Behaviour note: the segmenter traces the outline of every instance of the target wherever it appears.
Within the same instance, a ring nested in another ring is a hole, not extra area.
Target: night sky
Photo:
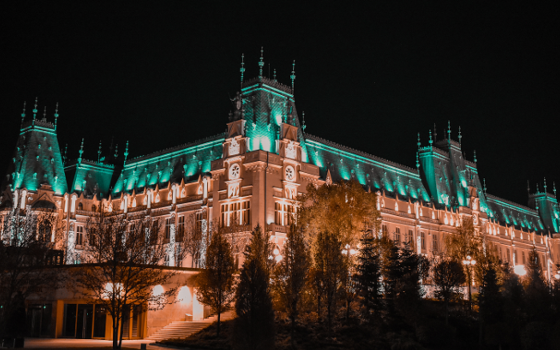
[[[239,90],[241,53],[245,53],[246,78],[257,76],[260,47],[264,45],[265,75],[276,68],[279,81],[289,85],[292,60],[296,60],[295,96],[298,112],[305,111],[307,132],[414,168],[417,132],[421,132],[422,144],[427,145],[428,131],[436,124],[440,139],[450,119],[454,140],[461,125],[464,153],[472,160],[473,149],[477,151],[479,175],[486,179],[489,193],[526,205],[527,179],[533,187],[546,176],[551,193],[553,181],[559,182],[560,132],[559,22],[555,10],[535,2],[502,5],[465,3],[454,7],[405,3],[362,6],[349,2],[323,3],[314,7],[294,7],[281,1],[265,7],[266,2],[248,5],[224,4],[213,1],[204,6],[190,6],[191,2],[154,2],[159,5],[143,6],[141,2],[115,2],[111,5],[77,5],[70,3],[21,1],[16,5],[3,2],[0,6],[0,112],[2,136],[0,140],[0,170],[6,169],[16,143],[23,100],[28,102],[27,116],[31,116],[32,102],[37,95],[41,113],[45,104],[51,121],[55,103],[60,102],[58,138],[62,148],[68,142],[69,158],[77,158],[81,137],[85,138],[85,158],[96,159],[100,139],[107,156],[112,137],[122,153],[126,140],[130,140],[130,158],[224,132],[231,104],[228,98]]]

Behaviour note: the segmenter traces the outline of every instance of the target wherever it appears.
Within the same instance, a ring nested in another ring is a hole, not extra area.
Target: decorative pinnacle
[[[420,153],[416,152],[416,166],[418,169],[420,165],[419,160],[419,154]]]
[[[462,136],[461,133],[461,128],[459,125],[459,130],[458,134],[459,144],[461,145]]]
[[[68,144],[66,143],[64,152],[63,157],[63,165],[66,165],[67,156],[67,152]]]
[[[240,71],[241,75],[241,84],[243,83],[244,77],[244,70],[245,72],[244,63],[244,54],[242,54],[242,59]]]
[[[438,141],[437,140],[437,134],[436,123],[434,123],[434,140]]]
[[[483,189],[486,196],[487,187],[486,186],[485,177],[483,180]]]
[[[126,166],[126,163],[127,157],[129,153],[128,150],[129,142],[127,139],[127,141],[124,154],[124,161],[123,166],[123,168],[125,164]]]
[[[102,150],[102,142],[101,139],[99,143],[98,156],[98,163],[100,162]]]
[[[24,101],[22,114],[21,115],[22,120],[21,118],[20,130],[23,124],[24,120],[24,119],[26,115],[25,113],[26,111],[26,101]]]
[[[448,124],[447,137],[448,145],[450,144],[451,140],[451,131],[450,122],[448,119]]]
[[[79,154],[78,163],[81,164],[83,151],[84,142],[84,138],[82,138]]]
[[[556,191],[555,182],[553,182],[553,190],[555,197],[556,195]]]
[[[474,162],[476,163],[477,162],[476,151],[475,149],[474,151]]]
[[[546,178],[544,178],[544,187],[543,185],[544,189],[544,191],[546,194],[547,190]]]
[[[302,111],[302,117],[303,121],[302,130],[305,132],[306,127],[305,122],[305,113],[306,112]]]
[[[293,96],[295,91],[294,86],[294,82],[296,78],[295,71],[295,60],[293,60],[292,69],[292,74],[290,75],[292,86],[292,94]]]
[[[276,81],[277,81],[276,76],[276,69],[274,69],[273,72],[273,80]]]
[[[118,156],[118,144],[116,144],[115,149],[114,158],[117,158]]]
[[[55,117],[54,124],[54,128],[56,132],[57,124],[57,120],[59,116],[58,111],[58,101],[56,104],[54,116]]]
[[[33,120],[32,125],[34,125],[35,120],[37,112],[38,99],[36,96],[33,112]]]
[[[43,119],[46,120],[46,108],[48,107],[44,106],[44,108]]]
[[[433,131],[429,130],[429,143],[431,147],[433,143],[432,136],[432,132]]]
[[[258,62],[259,68],[259,78],[262,78],[263,74],[263,68],[264,64],[263,57],[263,48],[261,45],[261,55],[259,63]]]
[[[419,150],[421,146],[420,137],[420,133],[418,133],[417,140],[417,144]]]

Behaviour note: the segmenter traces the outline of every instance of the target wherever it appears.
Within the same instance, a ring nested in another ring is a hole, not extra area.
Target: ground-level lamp
[[[279,250],[278,247],[275,247],[273,251],[274,257],[273,257],[276,262],[279,263],[283,258],[283,256],[281,255]]]
[[[348,256],[357,254],[358,252],[358,250],[352,249],[351,248],[349,244],[346,244],[345,249],[341,250],[342,254],[344,254]]]
[[[526,269],[524,265],[515,265],[514,268],[514,273],[521,277],[525,276],[527,273]]]
[[[471,272],[471,268],[476,264],[476,260],[472,259],[470,255],[467,255],[466,259],[465,259],[461,262],[466,266],[468,274],[468,280],[469,302],[469,310],[471,307],[472,299],[471,284],[471,276],[472,276]],[[472,281],[473,284],[475,282],[473,281]]]

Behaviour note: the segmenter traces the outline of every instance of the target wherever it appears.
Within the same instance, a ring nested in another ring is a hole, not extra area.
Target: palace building
[[[430,134],[428,144],[419,144],[409,152],[416,152],[416,167],[412,168],[308,134],[297,110],[293,92],[295,75],[292,70],[291,87],[261,74],[264,63],[261,56],[259,76],[250,80],[243,80],[244,67],[241,71],[241,89],[234,99],[235,110],[222,119],[228,124],[226,132],[136,158],[128,157],[128,142],[123,154],[114,149],[109,156],[103,157],[100,145],[97,161],[84,159],[82,146],[76,160],[68,159],[66,149],[62,153],[57,138],[57,111],[52,121],[38,118],[37,101],[31,115],[23,111],[19,137],[10,167],[4,177],[0,201],[0,215],[4,217],[10,212],[49,209],[54,211],[64,227],[63,234],[52,233],[51,242],[55,248],[64,252],[66,266],[78,263],[86,220],[98,211],[149,216],[162,219],[171,235],[192,216],[206,233],[211,225],[237,226],[240,232],[249,232],[257,224],[270,229],[274,243],[281,247],[286,236],[288,226],[297,205],[296,199],[309,185],[322,186],[343,179],[354,179],[378,195],[378,208],[382,217],[382,229],[398,242],[412,242],[415,252],[429,256],[444,249],[445,237],[454,234],[463,218],[472,218],[476,231],[484,236],[486,244],[494,245],[501,260],[515,266],[525,266],[531,249],[536,248],[546,279],[554,278],[560,259],[560,210],[556,196],[544,189],[529,194],[528,205],[521,205],[487,193],[478,171],[476,159],[467,160],[461,148],[461,134],[454,141],[450,127],[442,140]],[[30,309],[44,306],[40,316],[50,320],[48,330],[40,329],[38,334],[56,337],[110,338],[109,329],[104,329],[103,311],[74,298],[69,291],[57,291],[28,301]],[[130,311],[125,338],[147,338],[173,321],[184,320],[187,313],[200,320],[204,315],[191,283],[199,261],[189,257],[183,261],[165,260],[166,267],[182,270],[175,283],[183,285],[181,293],[191,299],[156,312]],[[88,311],[100,320],[80,319]]]

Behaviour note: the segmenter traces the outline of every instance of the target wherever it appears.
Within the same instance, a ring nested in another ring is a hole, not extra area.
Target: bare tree
[[[171,288],[159,294],[152,293],[152,287],[159,284],[166,284],[177,272],[162,270],[161,265],[171,253],[184,254],[185,249],[177,249],[181,242],[165,244],[163,236],[160,232],[161,225],[158,221],[148,217],[135,220],[129,220],[126,215],[105,216],[101,214],[88,220],[86,227],[87,240],[81,259],[82,265],[72,270],[75,281],[75,287],[90,303],[106,304],[108,312],[112,316],[113,340],[113,348],[118,349],[122,346],[123,328],[123,310],[128,305],[141,305],[150,309],[160,309],[168,303],[168,299],[176,293],[176,288]]]
[[[191,267],[199,267],[200,256],[204,245],[203,239],[203,235],[202,224],[198,222],[195,213],[190,215],[186,216],[186,221],[184,226],[179,226],[179,231],[181,240],[183,244],[186,254],[191,256]]]
[[[25,212],[15,209],[2,216],[2,223],[0,241],[0,304],[3,308],[0,318],[0,335],[8,332],[12,333],[16,332],[14,326],[19,328],[15,336],[23,336],[25,331],[25,322],[11,322],[12,317],[17,317],[17,308],[27,297],[44,289],[55,289],[63,279],[56,269],[49,268],[49,265],[61,265],[64,261],[63,252],[54,250],[53,237],[58,235],[61,228],[57,216],[53,211],[45,210],[32,212],[28,207]]]

